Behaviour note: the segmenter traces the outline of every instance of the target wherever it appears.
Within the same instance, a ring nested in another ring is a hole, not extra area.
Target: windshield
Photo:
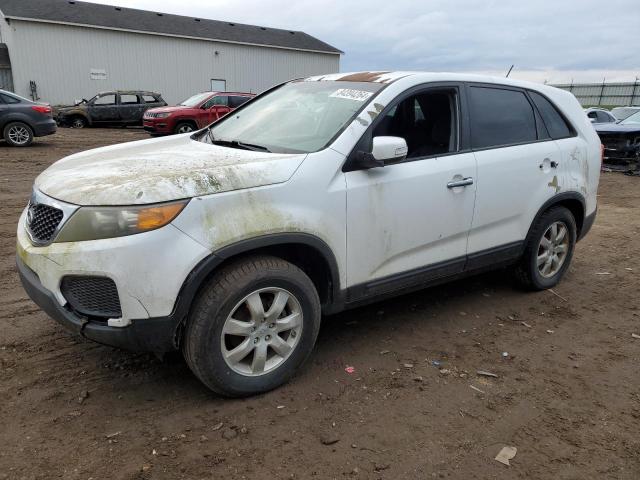
[[[640,124],[640,111],[638,111],[620,122],[622,124]]]
[[[211,96],[211,94],[209,93],[200,93],[190,97],[184,101],[179,104],[179,105],[189,107],[195,107]]]
[[[385,86],[379,83],[327,81],[295,81],[284,85],[269,93],[254,100],[238,112],[230,114],[211,128],[211,135],[203,135],[202,141],[211,141],[212,135],[214,143],[227,144],[244,144],[277,153],[310,153],[324,148],[353,118],[377,91]]]

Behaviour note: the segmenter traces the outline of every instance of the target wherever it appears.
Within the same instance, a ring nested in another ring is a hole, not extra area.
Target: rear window
[[[12,96],[5,94],[0,94],[0,99],[5,103],[9,104],[13,104],[20,103],[20,100]]]
[[[469,97],[471,118],[471,138],[473,148],[488,148],[537,141],[537,133],[534,112],[533,108],[524,93],[520,91],[486,87],[470,87],[470,93]]]
[[[133,94],[121,94],[120,97],[120,103],[124,105],[129,104],[137,104],[139,103],[137,95]]]
[[[142,94],[142,98],[145,103],[154,103],[158,101],[156,98],[150,95],[145,95],[147,94],[143,95]]]
[[[247,102],[250,98],[251,97],[237,96],[230,96],[229,99],[229,106],[232,108],[236,108]]]
[[[540,114],[545,125],[550,135],[554,139],[565,138],[573,135],[573,131],[552,103],[543,96],[536,92],[530,91],[529,93]],[[600,120],[597,116],[599,112],[591,112],[592,113],[596,113],[596,118]],[[606,116],[604,120],[600,121],[606,121]]]

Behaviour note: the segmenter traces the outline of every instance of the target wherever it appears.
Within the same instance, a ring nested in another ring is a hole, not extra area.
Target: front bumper
[[[172,127],[167,121],[167,119],[162,119],[162,121],[156,120],[143,119],[143,129],[148,132],[152,134],[168,134],[172,133]]]
[[[144,345],[153,346],[158,342],[142,331],[166,331],[162,320],[174,316],[178,299],[185,280],[200,261],[209,256],[211,252],[171,224],[156,230],[134,235],[108,239],[78,242],[53,243],[45,246],[36,246],[31,243],[25,228],[25,210],[19,222],[17,234],[17,250],[18,264],[25,288],[33,300],[55,319],[95,341],[125,348],[147,350]],[[109,318],[91,319],[71,310],[61,288],[62,280],[67,276],[93,276],[110,278],[115,283],[122,314],[120,318]]]
[[[133,351],[166,352],[177,349],[177,331],[181,317],[172,314],[165,317],[141,319],[137,319],[126,327],[113,327],[101,322],[92,321],[73,312],[60,304],[53,293],[45,288],[35,272],[26,265],[19,256],[16,261],[19,274],[23,287],[31,299],[49,316],[69,330],[86,338],[102,344]]]

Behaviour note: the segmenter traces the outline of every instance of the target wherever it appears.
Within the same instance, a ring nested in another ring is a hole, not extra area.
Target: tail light
[[[49,115],[52,111],[51,107],[43,105],[35,105],[31,106],[31,109],[42,114]]]

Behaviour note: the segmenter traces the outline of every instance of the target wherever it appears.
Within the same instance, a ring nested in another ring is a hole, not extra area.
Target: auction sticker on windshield
[[[362,102],[366,100],[372,96],[373,92],[366,91],[362,90],[350,89],[338,89],[329,96],[331,97],[348,99]]]

